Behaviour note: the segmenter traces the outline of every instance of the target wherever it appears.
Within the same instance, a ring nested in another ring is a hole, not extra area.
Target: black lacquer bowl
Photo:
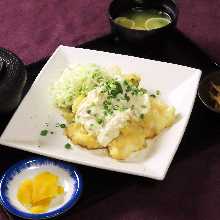
[[[0,48],[0,114],[2,114],[10,112],[16,108],[21,100],[24,87],[27,79],[27,75],[25,67],[22,61],[13,53],[3,48]]]
[[[166,41],[166,40],[172,32],[173,28],[176,26],[178,15],[178,11],[176,3],[172,0],[113,0],[110,5],[108,10],[109,16],[109,20],[111,25],[112,31],[115,34],[120,38],[135,45],[155,45],[162,42]],[[130,29],[122,26],[114,22],[114,19],[121,16],[124,13],[134,8],[151,9],[156,9],[164,12],[168,14],[171,19],[171,23],[161,28],[150,30],[140,30]]]
[[[207,108],[213,112],[220,113],[220,110],[215,108],[214,107],[214,101],[211,96],[212,91],[213,93],[212,83],[219,86],[220,84],[220,71],[216,71],[214,72],[213,72],[208,75],[200,82],[198,91],[198,95],[201,101]]]

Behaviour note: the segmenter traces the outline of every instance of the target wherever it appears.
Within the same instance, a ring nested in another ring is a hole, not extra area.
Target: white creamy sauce
[[[123,94],[118,94],[115,98],[111,99],[110,107],[112,112],[106,115],[104,105],[108,95],[102,92],[102,87],[97,88],[89,92],[87,96],[80,105],[76,113],[75,120],[78,123],[82,124],[86,130],[96,136],[98,141],[102,146],[106,146],[114,139],[120,135],[120,129],[124,127],[126,123],[129,119],[140,119],[149,111],[150,107],[149,97],[147,93],[140,95],[133,95],[129,92],[125,92],[125,88],[123,85],[122,80],[120,83],[123,90]],[[127,99],[123,98],[126,93]]]
[[[97,137],[98,142],[104,146],[108,146],[106,145],[111,142],[114,138],[118,137],[120,132],[120,129],[123,128],[126,122],[130,117],[130,110],[127,110],[123,112],[118,112],[111,118],[109,120],[105,125],[100,131]]]

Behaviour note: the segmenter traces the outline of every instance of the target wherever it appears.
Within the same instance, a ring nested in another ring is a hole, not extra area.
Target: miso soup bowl
[[[109,15],[109,19],[111,26],[113,34],[117,35],[121,39],[133,44],[130,45],[150,45],[157,44],[167,39],[176,25],[178,16],[178,9],[176,4],[174,0],[113,0],[110,5],[108,11]],[[163,27],[157,29],[149,30],[139,30],[127,28],[122,26],[114,21],[115,18],[120,17],[124,13],[134,8],[149,9],[154,9],[162,11],[168,14],[171,19],[171,23]]]

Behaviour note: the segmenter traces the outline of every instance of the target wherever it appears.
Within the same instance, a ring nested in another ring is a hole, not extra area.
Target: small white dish
[[[1,179],[0,184],[0,201],[3,206],[11,213],[22,218],[29,219],[42,219],[54,217],[64,213],[72,207],[78,200],[81,194],[82,188],[82,180],[80,175],[73,165],[58,161],[42,157],[37,157],[24,160],[17,163],[8,169],[5,173]],[[59,177],[59,183],[64,189],[64,194],[55,199],[51,201],[48,212],[40,214],[32,214],[18,201],[17,196],[18,189],[20,185],[23,180],[28,178],[32,178],[39,173],[46,171],[53,173]]]
[[[197,89],[201,74],[200,70],[178,65],[129,56],[85,49],[63,46],[59,46],[39,74],[28,93],[17,110],[0,138],[0,144],[51,157],[84,165],[125,173],[148,177],[159,180],[163,180],[182,138],[190,116],[194,102],[197,93]],[[161,91],[162,97],[168,104],[173,105],[180,116],[176,122],[171,128],[167,129],[154,139],[152,146],[133,155],[131,160],[123,161],[117,161],[109,157],[105,152],[101,151],[88,150],[72,144],[72,149],[67,149],[63,146],[69,141],[65,136],[62,129],[56,127],[56,123],[65,123],[59,112],[53,105],[48,91],[51,86],[59,77],[67,66],[80,63],[81,64],[94,63],[106,67],[117,65],[125,72],[135,72],[141,75],[143,88],[154,91],[158,89]],[[40,132],[44,129],[54,132],[53,135],[49,133],[46,137],[41,137]]]

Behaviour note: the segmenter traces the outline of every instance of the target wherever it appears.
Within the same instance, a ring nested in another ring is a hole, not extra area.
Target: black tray
[[[184,65],[201,69],[203,73],[202,77],[211,72],[219,69],[219,66],[207,55],[179,31],[175,30],[168,41],[159,48],[156,47],[150,50],[147,44],[141,48],[133,48],[132,45],[128,45],[112,35],[108,35],[79,46],[79,47],[105,51],[130,55],[152,59]],[[79,165],[76,165],[80,170],[84,178],[84,191],[82,197],[78,203],[74,208],[74,212],[85,207],[95,203],[96,201],[101,200],[122,188],[128,187],[133,184],[145,183],[147,187],[154,187],[155,184],[160,184],[160,182],[140,177],[92,168]],[[190,155],[211,147],[215,144],[216,137],[218,136],[220,130],[218,125],[219,121],[217,115],[208,112],[208,111],[200,102],[197,97],[195,103],[190,120],[178,151],[170,168],[171,169],[179,160],[183,160]],[[5,169],[17,161],[35,155],[30,153],[6,147],[1,146],[0,153],[1,168],[0,173],[1,175]],[[47,57],[37,62],[26,66],[28,73],[28,82],[26,86],[25,93],[27,92],[36,77],[48,59]],[[7,114],[9,115],[0,116],[0,134],[1,134],[13,114]],[[67,213],[65,218],[70,218],[72,210]],[[211,120],[212,126],[208,126]]]

